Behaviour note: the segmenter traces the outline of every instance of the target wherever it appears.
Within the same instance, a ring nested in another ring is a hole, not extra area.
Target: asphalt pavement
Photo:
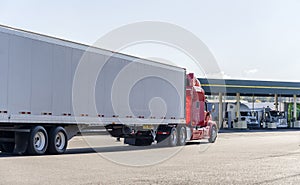
[[[166,148],[155,145],[148,147],[136,147],[125,145],[106,135],[100,135],[78,136],[71,140],[66,154],[60,155],[30,156],[16,156],[5,154],[0,154],[0,184],[87,184],[201,184],[299,184],[300,180],[300,132],[291,130],[278,130],[265,132],[258,131],[234,132],[223,132],[219,134],[216,143],[211,144],[206,141],[207,140],[192,142],[183,147]]]

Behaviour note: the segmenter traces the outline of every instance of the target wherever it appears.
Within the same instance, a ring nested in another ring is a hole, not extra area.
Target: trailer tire
[[[48,142],[48,136],[46,130],[41,126],[36,126],[31,129],[31,130],[28,141],[27,153],[31,155],[41,155],[45,154],[46,150],[47,150]]]
[[[60,127],[53,127],[49,132],[49,141],[48,152],[51,154],[61,154],[65,152],[68,144],[68,141],[66,132],[64,128],[59,126]]]
[[[210,132],[210,136],[208,140],[210,143],[214,143],[216,141],[217,135],[217,128],[214,124],[211,128]]]

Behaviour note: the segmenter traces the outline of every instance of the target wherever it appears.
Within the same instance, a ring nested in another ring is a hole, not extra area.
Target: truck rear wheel
[[[170,134],[168,138],[168,145],[172,147],[177,145],[178,141],[178,137],[177,130],[174,126],[171,130]]]
[[[31,130],[28,143],[27,152],[28,154],[33,155],[41,155],[45,153],[47,149],[48,143],[48,136],[46,130],[41,126],[36,126],[31,129]]]
[[[176,128],[177,127],[171,127],[173,128],[168,127],[167,129],[162,129],[158,131],[161,132],[165,132],[165,134],[157,135],[156,136],[156,141],[157,141],[159,146],[167,147],[168,146],[172,147],[177,145],[178,141],[178,132]]]
[[[210,132],[210,136],[208,140],[210,143],[214,143],[217,137],[217,129],[215,125],[214,124],[211,128]]]
[[[59,126],[60,127],[55,127],[50,130],[49,133],[49,141],[48,152],[51,154],[61,154],[65,152],[67,147],[68,141],[66,132],[64,128]]]
[[[184,146],[186,143],[187,135],[186,131],[186,127],[185,126],[181,126],[179,127],[178,128],[178,141],[177,145],[180,146]]]

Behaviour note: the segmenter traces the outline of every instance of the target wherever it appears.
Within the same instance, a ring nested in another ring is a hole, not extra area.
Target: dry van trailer
[[[0,151],[18,153],[43,154],[47,152],[56,154],[65,152],[69,140],[78,133],[81,128],[93,125],[119,125],[123,126],[151,128],[151,134],[155,136],[157,129],[163,125],[185,125],[185,91],[186,73],[184,69],[106,50],[39,34],[0,25]],[[92,74],[94,70],[98,72],[96,80]],[[90,65],[90,68],[85,68],[86,64]]]

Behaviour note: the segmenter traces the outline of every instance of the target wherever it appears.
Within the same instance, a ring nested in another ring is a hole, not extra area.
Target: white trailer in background
[[[4,26],[0,26],[0,151],[18,153],[43,154],[47,151],[51,153],[65,153],[68,141],[77,134],[80,128],[98,125],[119,125],[121,129],[142,127],[153,130],[148,133],[151,138],[148,142],[152,142],[159,127],[167,127],[171,124],[180,125],[185,125],[185,89],[186,73],[184,69],[109,51],[59,39]],[[116,127],[111,131],[111,135],[118,135]],[[95,72],[98,72],[94,80]],[[96,67],[89,68],[88,65]],[[132,82],[125,84],[122,82]]]

